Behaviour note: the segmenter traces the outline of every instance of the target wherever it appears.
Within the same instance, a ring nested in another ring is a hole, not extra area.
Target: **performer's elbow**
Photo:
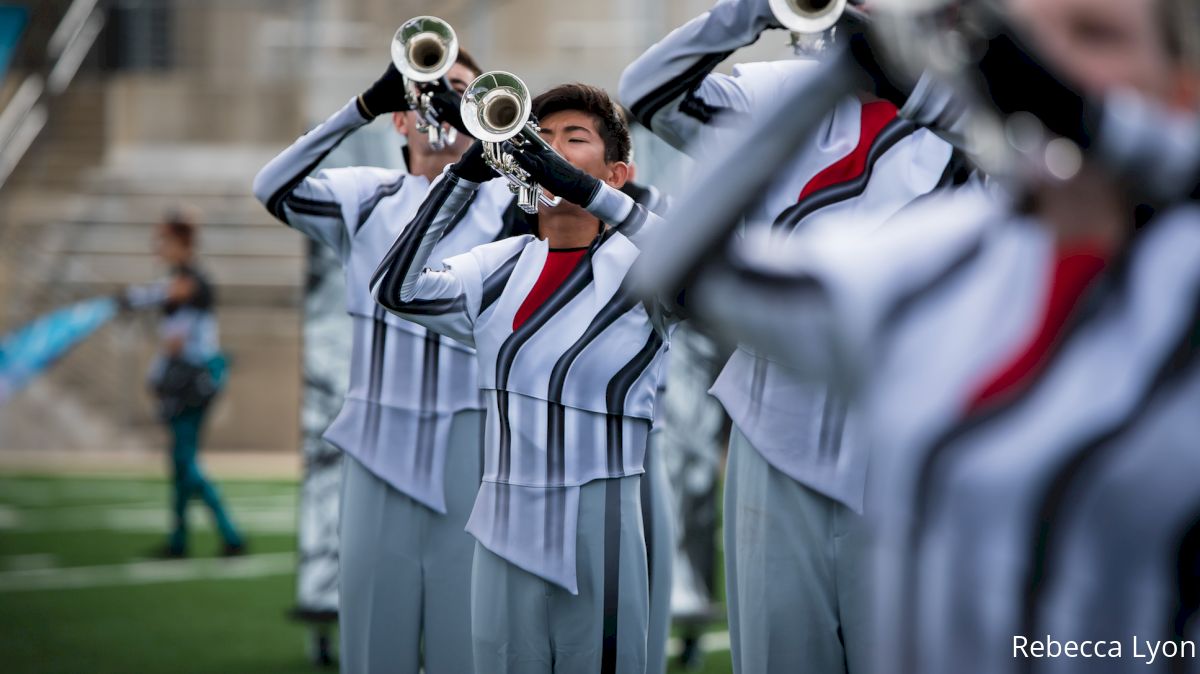
[[[270,165],[267,165],[257,173],[252,184],[252,191],[255,197],[261,204],[269,209],[271,208],[270,202],[277,188],[270,179],[269,174]]]

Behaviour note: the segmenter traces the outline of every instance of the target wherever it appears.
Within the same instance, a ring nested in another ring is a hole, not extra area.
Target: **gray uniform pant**
[[[664,674],[667,666],[666,644],[669,636],[675,541],[675,529],[671,506],[671,489],[662,455],[661,432],[653,432],[645,459],[645,473],[642,479],[641,491],[643,524],[647,547],[649,590],[649,617],[647,641],[647,673],[652,674]]]
[[[456,413],[451,426],[445,472],[446,515],[439,514],[389,486],[347,454],[342,485],[340,541],[340,613],[341,669],[346,674],[375,673],[416,674],[422,663],[426,674],[470,674],[473,670],[470,648],[470,579],[474,540],[464,529],[481,480],[482,410]]]
[[[735,427],[731,437],[726,478],[724,540],[726,567],[726,590],[734,671],[740,674],[833,674],[866,671],[869,653],[864,642],[868,633],[869,571],[867,531],[862,518],[847,507],[799,483],[770,466]]]
[[[472,624],[476,671],[492,674],[616,674],[642,674],[646,669],[646,639],[648,615],[647,563],[640,508],[640,476],[595,480],[580,487],[577,551],[578,596],[512,564],[477,544],[472,579]]]

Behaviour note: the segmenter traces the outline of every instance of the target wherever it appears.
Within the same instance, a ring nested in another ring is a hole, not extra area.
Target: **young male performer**
[[[773,361],[742,345],[734,353],[712,389],[734,422],[726,481],[724,524],[727,598],[734,665],[738,672],[862,670],[865,618],[865,538],[861,522],[867,467],[867,452],[844,434],[847,402],[828,385],[801,382]],[[927,130],[915,128],[891,103],[862,95],[840,103],[748,216],[747,239],[769,249],[795,234],[846,218],[864,224],[883,221],[916,198],[952,180],[951,147]],[[621,79],[620,97],[642,123],[666,141],[702,160],[707,150],[756,123],[780,90],[806,77],[815,64],[798,60],[737,65],[733,77],[710,72],[733,51],[755,42],[764,30],[780,27],[766,0],[725,0],[666,36],[627,68]],[[771,143],[771,130],[763,128],[762,142]]]
[[[544,189],[563,198],[563,204],[538,211],[537,236],[512,237],[445,260],[441,272],[426,267],[449,226],[494,176],[477,144],[446,172],[384,260],[372,285],[377,299],[391,311],[478,349],[481,364],[479,380],[487,405],[484,480],[467,528],[477,539],[472,591],[473,635],[477,670],[495,672],[645,672],[648,574],[640,505],[640,481],[666,338],[666,322],[659,308],[639,302],[623,281],[638,252],[636,245],[646,221],[657,218],[617,189],[627,180],[630,138],[607,93],[577,83],[550,89],[532,102],[544,139],[562,156],[532,148],[516,156]]]
[[[1200,214],[1194,203],[1161,206],[1154,216],[1137,207],[1135,181],[1117,178],[1095,154],[1064,164],[1061,140],[1058,149],[1026,183],[1019,206],[964,193],[916,210],[872,237],[831,230],[779,255],[772,277],[742,275],[719,261],[698,275],[690,308],[813,377],[847,380],[858,389],[866,434],[875,451],[873,471],[882,534],[879,672],[1020,672],[1043,663],[1048,672],[1123,671],[1149,663],[1132,652],[1131,635],[1160,643],[1187,638],[1198,604],[1197,501],[1192,476],[1200,464],[1195,448],[1200,382]],[[1057,91],[1038,61],[1094,99],[1132,91],[1165,106],[1182,106],[1196,123],[1198,61],[1183,50],[1198,26],[1194,5],[1167,0],[1011,0],[1007,5],[1016,36],[1027,45],[1002,65],[982,60],[998,109],[1031,111],[1055,132],[1087,140],[1110,127],[1082,114],[1077,93]],[[1090,643],[1092,654],[1032,659],[1045,639]]]
[[[369,292],[368,282],[388,246],[416,213],[432,180],[470,144],[466,134],[440,151],[431,148],[425,134],[415,130],[415,114],[408,110],[400,74],[392,67],[372,86],[267,164],[255,179],[254,192],[275,217],[336,250],[346,271],[347,309],[355,322],[351,380],[344,406],[324,437],[347,453],[342,489],[340,541],[340,653],[345,671],[418,672],[471,672],[473,663],[464,645],[470,641],[469,587],[472,540],[463,530],[479,483],[482,404],[476,385],[476,361],[474,351],[381,310]],[[342,168],[311,172],[342,139],[378,115],[390,113],[397,132],[407,137],[407,172],[366,167]],[[477,208],[498,215],[453,226],[436,248],[443,258],[505,236],[498,216],[512,199],[503,185],[491,185],[476,194]],[[480,71],[462,50],[447,78],[460,92]],[[440,94],[439,111],[450,120],[457,110],[457,94]]]

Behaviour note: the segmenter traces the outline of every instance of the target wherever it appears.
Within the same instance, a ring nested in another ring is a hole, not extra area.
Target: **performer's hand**
[[[601,188],[601,181],[570,164],[567,160],[556,152],[540,144],[528,142],[521,148],[506,147],[520,166],[530,174],[535,181],[555,195],[580,206],[586,207]]]
[[[359,112],[369,119],[384,113],[406,111],[411,108],[405,95],[405,83],[403,77],[396,68],[394,64],[389,64],[382,76],[357,98]]]
[[[442,89],[431,96],[431,105],[438,120],[449,124],[463,134],[470,135],[462,120],[460,109],[462,96],[455,89]]]
[[[496,173],[485,161],[482,141],[476,140],[464,153],[457,162],[452,165],[450,169],[457,176],[465,180],[478,183],[482,183],[497,177]]]

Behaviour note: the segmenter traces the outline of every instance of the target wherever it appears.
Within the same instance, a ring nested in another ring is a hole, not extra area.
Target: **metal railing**
[[[48,117],[48,107],[53,99],[64,92],[74,78],[84,59],[95,43],[104,25],[104,15],[98,6],[98,0],[73,0],[62,15],[48,41],[43,55],[40,59],[35,51],[31,53],[30,70],[0,113],[0,190],[46,124]]]

